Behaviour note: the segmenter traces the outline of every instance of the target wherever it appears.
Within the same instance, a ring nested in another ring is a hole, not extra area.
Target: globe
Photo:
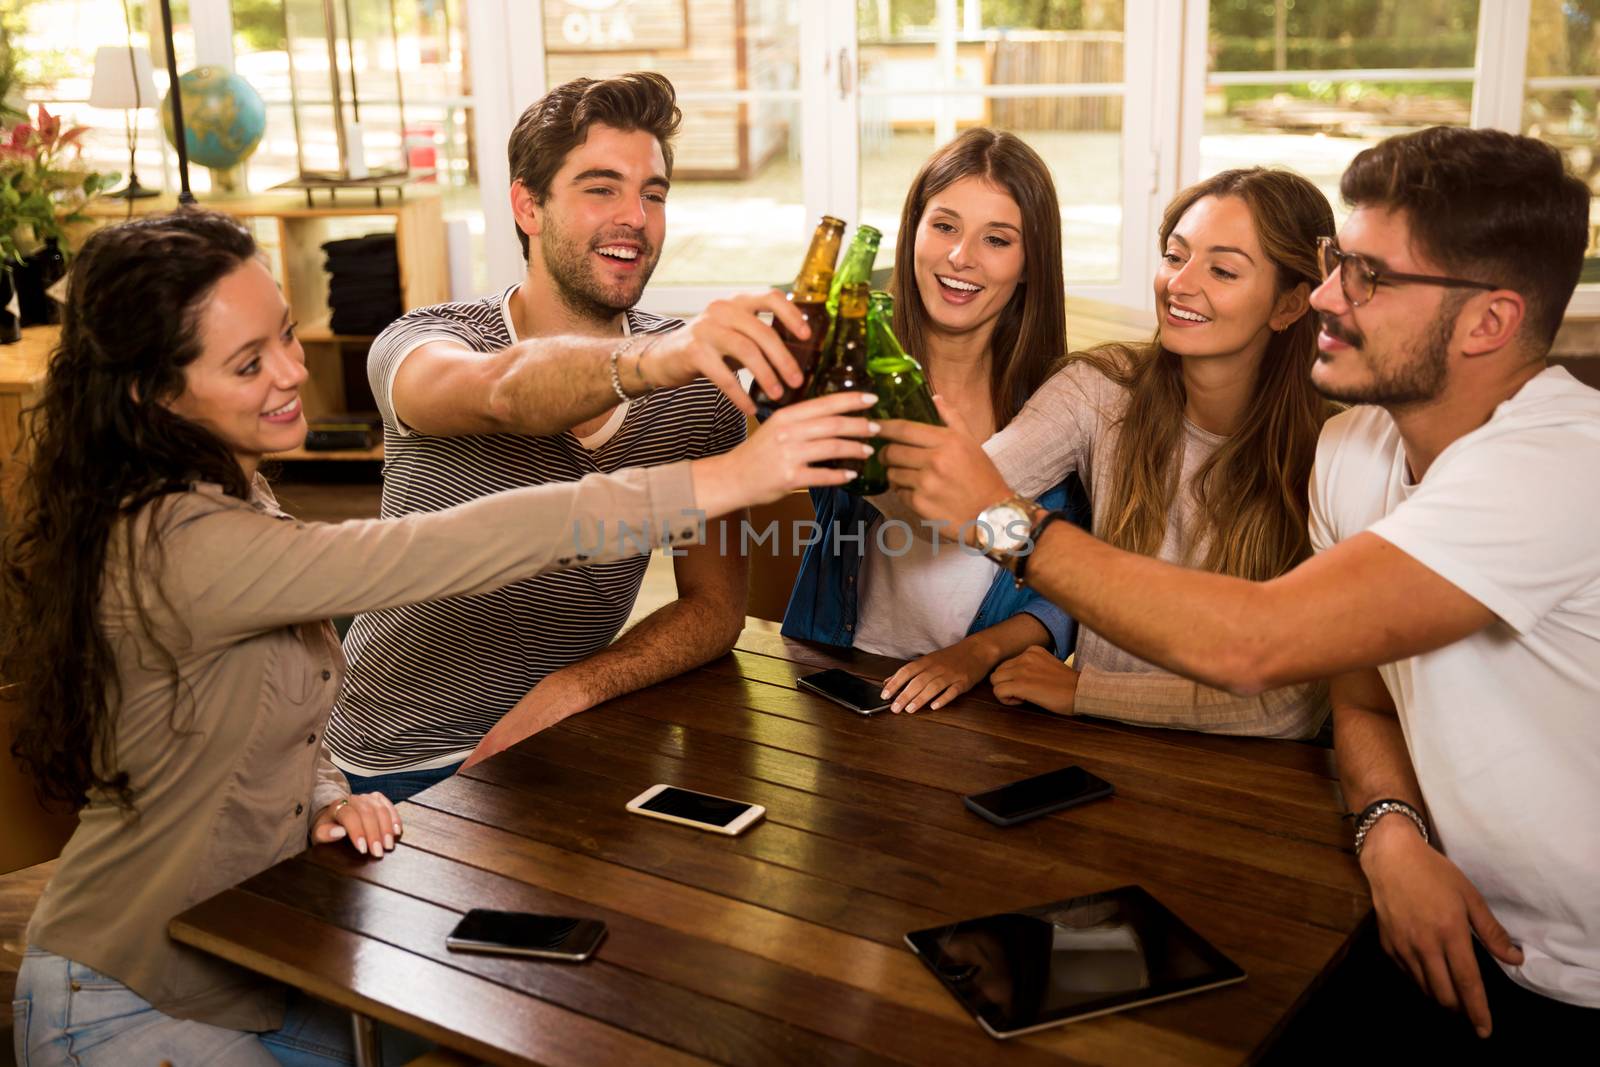
[[[188,157],[191,162],[218,170],[230,170],[249,157],[259,144],[265,132],[266,112],[262,98],[242,77],[222,67],[202,66],[184,74],[179,78]],[[161,113],[163,125],[168,141],[176,145],[169,100],[163,102]]]

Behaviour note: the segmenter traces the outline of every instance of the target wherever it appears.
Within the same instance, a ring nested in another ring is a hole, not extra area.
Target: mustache
[[[609,244],[620,241],[630,242],[638,245],[642,256],[653,256],[656,250],[643,231],[638,231],[627,229],[615,231],[600,235],[591,241],[590,248],[594,250]]]
[[[1337,340],[1357,348],[1363,347],[1365,337],[1357,330],[1343,326],[1335,319],[1325,314],[1319,313],[1319,326],[1321,330]]]

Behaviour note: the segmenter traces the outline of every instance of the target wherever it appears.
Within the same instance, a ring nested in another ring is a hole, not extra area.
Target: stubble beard
[[[1325,317],[1322,326],[1329,334],[1354,345],[1354,352],[1367,366],[1372,378],[1368,383],[1345,388],[1317,385],[1318,391],[1327,398],[1348,404],[1372,404],[1392,408],[1426,404],[1436,399],[1443,390],[1447,373],[1449,344],[1460,307],[1459,301],[1447,299],[1424,335],[1410,349],[1406,357],[1390,368],[1378,365],[1366,348],[1365,338],[1352,338],[1335,323],[1329,323]]]
[[[561,226],[547,223],[540,236],[540,246],[546,268],[558,298],[573,315],[598,323],[608,322],[637,304],[657,262],[657,251],[641,233],[629,233],[627,238],[640,244],[640,259],[646,261],[640,266],[637,286],[608,287],[597,278],[594,265],[589,259],[590,252],[605,241],[583,242],[568,236]]]

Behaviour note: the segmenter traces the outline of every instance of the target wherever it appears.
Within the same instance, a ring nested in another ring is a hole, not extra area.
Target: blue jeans
[[[281,1029],[259,1034],[175,1018],[160,1012],[123,984],[84,965],[29,946],[19,972],[13,1008],[14,1050],[18,1067],[120,1067],[168,1062],[177,1067],[348,1067],[355,1062],[349,1013],[292,991]],[[387,1028],[380,1028],[386,1063],[405,1063],[430,1047],[423,1039]]]
[[[352,794],[374,792],[380,792],[393,802],[397,804],[410,798],[417,793],[454,775],[461,766],[460,762],[443,767],[427,770],[409,770],[371,776],[346,775]]]

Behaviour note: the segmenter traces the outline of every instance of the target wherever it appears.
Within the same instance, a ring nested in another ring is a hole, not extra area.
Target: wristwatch
[[[1014,574],[1019,560],[1023,557],[1020,550],[1029,545],[1034,513],[1039,509],[1037,503],[1020,496],[1014,495],[983,510],[976,519],[974,535],[979,550],[1004,569]]]

